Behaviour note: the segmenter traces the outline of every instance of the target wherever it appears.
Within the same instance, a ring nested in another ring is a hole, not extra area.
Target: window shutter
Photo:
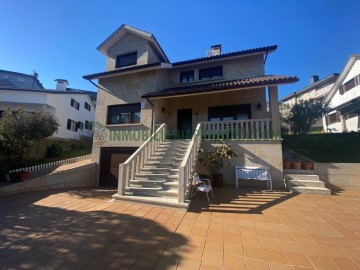
[[[344,87],[345,86],[341,85],[339,87],[339,92],[342,96],[344,93]]]
[[[71,128],[71,121],[69,118],[67,121],[67,129],[70,130]]]

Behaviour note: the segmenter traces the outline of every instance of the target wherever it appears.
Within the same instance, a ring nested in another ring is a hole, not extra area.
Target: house
[[[282,153],[281,148],[278,97],[278,85],[297,82],[298,78],[293,76],[265,75],[265,64],[269,54],[276,51],[276,45],[227,53],[222,53],[222,45],[213,45],[208,56],[177,62],[170,61],[153,34],[123,24],[97,48],[106,57],[106,71],[83,76],[87,81],[98,80],[97,112],[94,120],[101,126],[99,132],[103,135],[94,137],[93,159],[99,166],[99,185],[117,184],[119,189],[114,198],[129,199],[140,198],[144,200],[165,198],[166,202],[183,203],[187,200],[193,172],[202,170],[195,159],[200,146],[206,149],[211,149],[219,142],[215,139],[224,139],[238,153],[238,157],[232,160],[231,165],[223,169],[225,184],[235,184],[234,165],[257,164],[270,167],[275,188],[283,188]],[[268,100],[270,104],[270,112],[265,107]]]
[[[312,100],[325,100],[333,86],[339,75],[338,73],[333,73],[321,79],[320,79],[318,75],[312,75],[310,79],[310,84],[304,88],[298,91],[296,91],[282,98],[281,101],[282,103],[291,107],[299,102],[303,101]],[[323,120],[321,118],[312,128],[312,130],[324,130]]]
[[[354,55],[351,55],[343,70],[337,79],[325,101],[330,106],[330,112],[323,119],[326,132],[339,132],[360,131],[360,116],[359,118],[360,110],[360,57],[359,53]]]
[[[95,106],[90,95],[85,91],[65,87],[68,85],[67,80],[59,79],[55,80],[57,84],[56,90],[50,89],[45,89],[40,82],[36,73],[32,75],[9,71],[4,70],[0,70],[0,117],[4,110],[10,109],[14,110],[22,108],[26,111],[31,112],[39,110],[52,113],[58,120],[60,125],[58,131],[53,134],[52,138],[69,139],[79,140],[82,136],[91,137],[93,133],[92,128],[95,115]]]

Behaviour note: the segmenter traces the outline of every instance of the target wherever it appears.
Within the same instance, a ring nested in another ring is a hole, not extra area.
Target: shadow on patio
[[[0,221],[0,268],[30,269],[34,268],[41,269],[81,269],[85,267],[93,269],[124,269],[132,267],[139,269],[151,269],[156,266],[160,269],[166,269],[177,265],[181,255],[182,248],[188,239],[175,233],[177,225],[181,220],[184,212],[177,217],[173,210],[126,204],[109,204],[107,200],[97,199],[89,199],[91,191],[80,190],[61,193],[54,191],[38,192],[14,195],[0,198],[0,208],[1,212]],[[165,221],[172,217],[174,224],[161,222],[161,217]],[[160,217],[156,221],[154,217]]]
[[[198,192],[193,198],[189,211],[197,213],[205,212],[220,213],[230,213],[239,214],[243,213],[252,214],[260,214],[266,209],[296,196],[296,194],[293,194],[286,191],[275,191],[265,190],[261,188],[241,186],[238,190],[232,185],[225,185],[220,188],[214,188],[214,199],[209,195],[211,199],[209,204],[207,201],[205,193]]]

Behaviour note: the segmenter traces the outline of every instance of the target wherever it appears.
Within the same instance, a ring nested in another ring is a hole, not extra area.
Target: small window
[[[327,118],[328,119],[327,124],[331,124],[335,123],[340,122],[340,113],[338,112],[334,112],[336,113],[329,114]]]
[[[194,80],[194,72],[193,70],[191,71],[181,72],[180,75],[180,83],[184,83],[193,82]]]
[[[85,102],[84,106],[86,110],[91,111],[91,105],[89,103]]]
[[[117,105],[109,106],[108,109],[108,113],[107,124],[121,124],[136,123],[140,123],[140,117],[141,105],[142,104],[139,103],[135,104]]]
[[[77,122],[74,121],[70,119],[68,119],[67,122],[67,129],[73,131],[77,131],[78,127]]]
[[[137,63],[137,52],[133,52],[133,53],[126,54],[117,56],[116,61],[116,68],[126,67],[127,66],[136,65]]]
[[[72,98],[71,99],[71,106],[78,110],[79,110],[79,108],[80,104]]]
[[[221,78],[223,75],[223,67],[221,66],[216,67],[203,69],[201,69],[199,71],[199,80],[203,80],[212,79]]]
[[[85,123],[85,129],[90,130],[94,129],[93,128],[93,126],[92,122],[86,120]]]
[[[360,74],[356,76],[355,77],[348,81],[344,84],[339,87],[340,94],[343,94],[348,91],[360,84]]]
[[[85,129],[84,128],[84,123],[80,121],[78,123],[78,128],[81,130]]]

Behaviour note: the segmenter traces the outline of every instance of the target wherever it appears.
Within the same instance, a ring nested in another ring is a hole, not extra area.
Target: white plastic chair
[[[208,194],[211,190],[212,196],[214,199],[214,195],[212,189],[211,183],[209,179],[205,178],[200,178],[198,174],[196,172],[193,177],[193,179],[191,195],[190,197],[193,197],[198,191],[201,192],[205,192],[207,196],[208,202],[210,203],[209,197]]]

